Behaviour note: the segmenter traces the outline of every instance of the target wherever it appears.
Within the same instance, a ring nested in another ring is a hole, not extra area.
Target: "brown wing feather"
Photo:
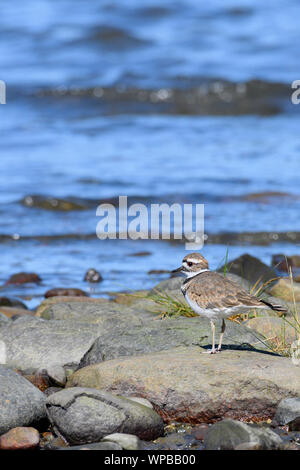
[[[237,284],[229,279],[218,273],[209,271],[209,272],[202,273],[191,281],[187,290],[189,297],[196,301],[199,305],[201,307],[205,309],[222,308],[229,308],[234,306],[238,306],[261,307],[262,305],[261,301],[257,298],[249,294]]]

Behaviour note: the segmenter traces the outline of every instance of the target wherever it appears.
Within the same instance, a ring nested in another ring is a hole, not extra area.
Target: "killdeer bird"
[[[212,349],[206,352],[213,354],[221,351],[222,342],[225,330],[225,319],[235,314],[248,312],[251,308],[267,308],[280,312],[287,312],[283,306],[275,305],[251,295],[245,290],[237,284],[219,273],[210,271],[207,260],[200,253],[192,253],[185,256],[182,262],[182,266],[172,271],[182,273],[188,277],[184,281],[181,287],[182,292],[187,302],[195,313],[210,320],[212,335]],[[215,326],[214,321],[217,319],[222,319],[222,324],[219,345],[215,349]]]

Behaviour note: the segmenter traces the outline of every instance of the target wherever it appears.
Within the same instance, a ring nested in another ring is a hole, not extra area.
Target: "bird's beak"
[[[171,271],[171,273],[178,273],[183,271],[183,267],[181,265],[180,267]]]

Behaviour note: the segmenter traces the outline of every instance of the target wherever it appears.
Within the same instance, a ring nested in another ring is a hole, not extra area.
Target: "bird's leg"
[[[222,342],[226,326],[225,324],[225,320],[223,318],[222,323],[221,332],[219,342],[219,344],[217,348],[217,351],[221,351]]]
[[[215,325],[213,321],[211,319],[210,321],[211,328],[212,334],[212,349],[207,351],[204,351],[204,353],[214,354],[218,352],[218,351],[215,347]]]

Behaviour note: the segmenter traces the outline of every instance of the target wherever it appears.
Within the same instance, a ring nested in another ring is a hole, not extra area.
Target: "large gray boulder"
[[[0,328],[0,340],[5,344],[6,352],[6,365],[24,370],[64,366],[76,368],[81,360],[81,366],[121,356],[140,354],[181,346],[187,346],[197,343],[206,346],[211,343],[211,335],[209,322],[205,319],[180,317],[171,319],[159,320],[157,314],[153,313],[146,309],[140,299],[138,306],[135,304],[130,307],[112,303],[100,304],[78,303],[74,302],[50,305],[42,314],[42,318],[32,317],[20,318],[14,321],[5,322]],[[243,326],[228,321],[224,344],[238,345],[247,344],[259,348],[265,348],[259,335]],[[154,310],[156,305],[150,301]],[[218,330],[221,325],[217,324]]]
[[[178,318],[158,319],[145,322],[141,319],[138,325],[128,324],[126,328],[122,325],[117,324],[108,332],[100,335],[82,358],[79,365],[80,368],[93,364],[123,356],[134,356],[142,354],[172,349],[174,347],[198,345],[202,347],[206,347],[211,344],[211,329],[209,320],[198,317],[189,318],[185,317],[176,317]],[[265,346],[262,335],[244,326],[227,320],[226,325],[226,331],[223,344],[225,348],[230,346],[235,348],[254,349],[264,350]],[[221,321],[217,321],[216,326],[217,335],[221,327]]]
[[[150,408],[128,399],[99,390],[79,387],[66,389],[52,395],[47,399],[47,412],[49,419],[57,433],[71,444],[86,444],[100,441],[104,436],[114,433],[118,433],[133,434],[143,439],[150,440],[159,437],[163,432],[163,422],[157,413]]]
[[[236,419],[268,419],[274,416],[278,402],[283,398],[300,396],[300,379],[299,368],[292,363],[291,359],[270,354],[250,351],[225,350],[216,355],[202,354],[199,347],[179,347],[170,350],[130,357],[122,357],[86,367],[75,372],[67,382],[67,386],[91,387],[127,396],[140,396],[148,399],[166,421],[175,420],[198,423],[207,422],[225,417]]]
[[[3,365],[0,365],[0,436],[13,428],[23,426],[38,426],[41,421],[46,417],[45,398],[44,394],[23,377],[12,370],[9,369]]]
[[[283,442],[279,436],[273,431],[271,429],[248,425],[242,422],[226,419],[211,426],[208,431],[205,438],[204,443],[206,450],[232,450],[241,445],[242,444],[251,444],[256,446],[256,449],[263,450],[271,450],[280,449]]]

